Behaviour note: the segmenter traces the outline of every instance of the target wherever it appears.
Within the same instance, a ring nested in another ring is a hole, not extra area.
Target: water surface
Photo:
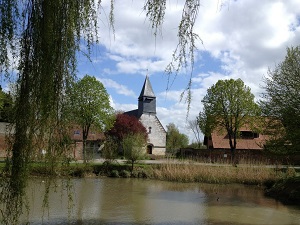
[[[45,191],[45,182],[40,179],[31,180],[27,191],[29,198],[30,211],[27,218],[33,224],[63,224],[86,225],[101,224],[114,225],[144,224],[155,225],[180,224],[193,225],[268,225],[300,225],[300,208],[283,205],[273,199],[265,197],[261,188],[251,186],[235,185],[217,185],[193,183],[189,184],[138,179],[86,178],[72,180],[72,187],[66,188],[66,180],[59,180],[51,186],[49,193],[49,207],[42,208]],[[73,196],[73,201],[68,200]],[[27,220],[23,215],[23,221]]]

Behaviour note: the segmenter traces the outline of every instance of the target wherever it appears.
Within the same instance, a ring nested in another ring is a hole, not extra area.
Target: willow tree
[[[42,148],[46,150],[51,165],[55,165],[56,159],[62,157],[67,147],[66,138],[66,125],[61,114],[64,101],[64,95],[75,75],[77,61],[76,54],[80,49],[81,44],[85,43],[89,52],[92,44],[97,40],[97,11],[101,1],[83,0],[76,1],[72,0],[0,0],[0,73],[8,77],[16,77],[17,88],[13,122],[14,126],[11,141],[11,146],[9,150],[8,174],[15,179],[9,179],[2,189],[1,200],[6,203],[6,210],[2,215],[7,215],[13,212],[15,216],[22,214],[22,198],[28,172],[28,164],[37,151]],[[200,5],[200,0],[186,0],[183,8],[181,21],[178,27],[178,45],[173,54],[173,60],[167,68],[167,72],[177,72],[184,66],[193,66],[194,58],[195,42],[198,37],[193,31],[194,25]],[[166,0],[147,0],[144,8],[156,35],[163,22],[166,8]],[[109,18],[113,26],[114,16],[113,7],[116,1],[111,0],[111,10]],[[11,221],[3,221],[7,224],[17,224],[14,217]],[[17,69],[16,73],[9,74],[10,69]]]
[[[95,40],[93,31],[96,31],[96,6],[94,1],[34,0],[20,1],[14,0],[0,1],[1,19],[1,28],[0,49],[2,53],[0,61],[3,73],[8,72],[10,51],[14,57],[18,54],[17,93],[15,107],[13,142],[10,151],[11,158],[9,166],[9,175],[14,179],[9,179],[3,186],[1,198],[6,203],[3,215],[6,215],[3,222],[7,224],[18,224],[17,216],[22,214],[24,189],[28,172],[28,165],[34,155],[42,148],[46,150],[50,167],[54,166],[57,159],[62,157],[66,146],[65,141],[67,135],[64,122],[60,113],[63,103],[63,97],[68,85],[75,75],[76,61],[76,53],[79,49],[81,40],[85,38],[88,48]]]
[[[233,78],[228,80],[220,80],[214,85],[207,90],[207,92],[202,101],[204,107],[203,111],[199,113],[198,120],[199,125],[203,133],[208,137],[215,131],[225,132],[228,136],[228,144],[231,150],[233,163],[234,163],[236,147],[240,132],[240,128],[246,125],[254,128],[254,122],[257,122],[260,114],[260,109],[254,100],[254,96],[251,92],[251,89],[245,85],[241,79],[234,80]]]

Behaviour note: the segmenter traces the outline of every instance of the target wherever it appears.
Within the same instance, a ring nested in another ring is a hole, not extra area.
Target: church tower
[[[147,130],[148,136],[147,144],[146,149],[146,153],[150,155],[161,156],[165,155],[166,149],[166,132],[164,128],[157,117],[156,112],[156,97],[154,93],[148,76],[146,76],[141,92],[138,98],[138,109],[132,110],[133,111],[124,112],[128,115],[134,116],[139,119],[139,120]]]
[[[154,93],[148,76],[146,76],[143,87],[139,96],[138,101],[138,117],[139,117],[143,114],[151,114],[156,115],[156,97]]]

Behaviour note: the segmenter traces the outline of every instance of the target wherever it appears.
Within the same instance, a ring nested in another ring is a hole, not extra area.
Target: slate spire
[[[138,99],[138,111],[139,117],[143,114],[156,114],[156,97],[153,91],[149,78],[147,74],[140,94],[140,95]]]
[[[154,98],[156,97],[153,91],[152,86],[149,79],[148,75],[146,75],[146,76],[143,87],[140,94],[139,99],[143,97],[154,97]]]

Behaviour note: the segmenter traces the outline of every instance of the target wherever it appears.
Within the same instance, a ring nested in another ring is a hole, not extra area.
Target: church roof
[[[156,97],[153,91],[148,75],[147,75],[145,79],[145,81],[139,97],[139,98],[144,97]]]

